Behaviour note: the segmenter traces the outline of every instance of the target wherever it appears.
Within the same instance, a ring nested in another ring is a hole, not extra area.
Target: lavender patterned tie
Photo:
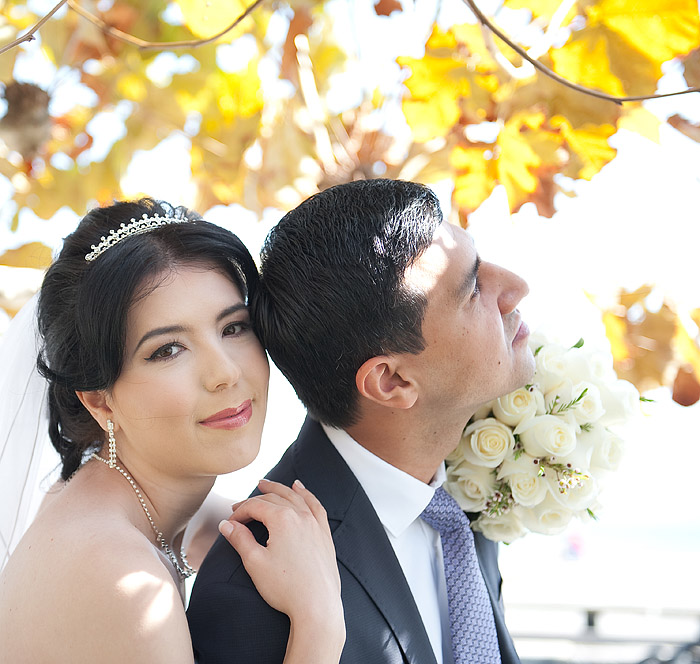
[[[476,555],[473,535],[469,525],[469,519],[456,502],[443,488],[438,488],[430,502],[421,515],[422,519],[440,533],[442,545],[454,659],[454,664],[500,664],[501,660],[492,608],[487,590]]]

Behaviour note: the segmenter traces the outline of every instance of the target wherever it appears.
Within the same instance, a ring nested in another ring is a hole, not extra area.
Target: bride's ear
[[[416,386],[412,380],[403,376],[396,358],[392,356],[376,356],[366,361],[358,370],[356,374],[356,386],[361,395],[377,404],[391,408],[408,409],[414,405],[418,397]]]
[[[98,390],[94,391],[76,391],[76,395],[83,405],[102,428],[107,431],[107,419],[113,419],[113,412],[108,403],[106,392],[103,390]]]

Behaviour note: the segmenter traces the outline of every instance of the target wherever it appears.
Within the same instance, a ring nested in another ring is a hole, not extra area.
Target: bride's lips
[[[210,428],[231,430],[239,428],[248,423],[252,415],[252,401],[249,399],[236,408],[231,408],[223,410],[201,421],[200,424]]]

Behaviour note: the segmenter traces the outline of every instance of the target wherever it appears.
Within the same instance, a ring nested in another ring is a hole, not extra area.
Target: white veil
[[[39,346],[36,325],[37,296],[35,295],[14,318],[6,332],[0,338],[0,568],[1,570],[33,517],[41,497],[37,491],[40,478],[39,469],[45,467],[44,451],[48,446],[47,382],[36,370],[36,360]]]

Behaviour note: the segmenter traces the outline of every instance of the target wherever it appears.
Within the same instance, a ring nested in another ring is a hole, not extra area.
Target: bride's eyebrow
[[[133,354],[136,354],[141,346],[146,342],[151,339],[158,336],[172,334],[177,334],[185,332],[188,328],[182,325],[172,325],[152,329],[144,334],[134,349]],[[227,317],[241,310],[247,311],[247,306],[243,303],[238,303],[222,310],[216,317],[217,324]]]
[[[155,328],[144,334],[134,349],[133,354],[135,355],[143,344],[154,337],[170,334],[176,334],[184,332],[187,328],[181,325],[174,325],[170,326]]]
[[[248,307],[243,303],[238,303],[226,308],[220,312],[217,316],[216,321],[221,322],[225,318],[232,314],[242,310],[248,311]]]

